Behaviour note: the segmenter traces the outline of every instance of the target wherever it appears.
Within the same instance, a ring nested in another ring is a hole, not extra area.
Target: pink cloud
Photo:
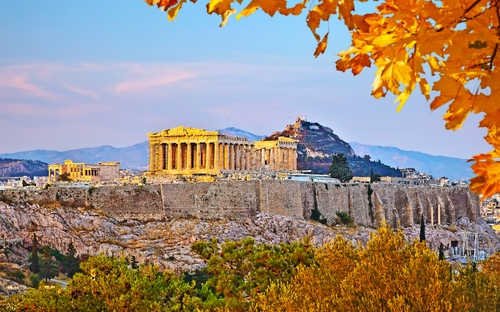
[[[6,78],[0,78],[0,86],[4,86],[7,87],[17,89],[28,92],[31,95],[48,98],[54,98],[58,97],[54,94],[44,90],[37,86],[28,82],[28,78],[24,75],[17,75],[17,76]]]
[[[160,86],[165,85],[171,84],[187,79],[192,78],[197,75],[193,73],[177,73],[179,74],[168,75],[168,76],[139,80],[124,82],[117,84],[115,88],[115,93],[120,94],[128,92],[133,92],[142,91],[142,90]]]
[[[99,95],[97,93],[90,90],[87,90],[73,86],[67,84],[63,84],[63,88],[64,87],[68,90],[78,94],[91,97],[95,99],[99,99]]]

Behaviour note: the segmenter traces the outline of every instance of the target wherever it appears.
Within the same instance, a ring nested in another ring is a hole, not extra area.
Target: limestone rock
[[[25,286],[17,283],[13,281],[6,279],[0,277],[0,294],[1,296],[8,297],[14,294],[18,294],[24,292],[29,288]]]
[[[139,263],[154,264],[161,268],[178,272],[189,271],[204,265],[204,261],[191,251],[190,247],[195,241],[216,238],[220,241],[241,239],[249,236],[254,238],[257,243],[275,244],[292,242],[308,238],[312,244],[319,247],[335,238],[336,235],[342,235],[354,243],[366,244],[369,239],[369,234],[376,230],[366,227],[348,228],[340,226],[331,227],[314,222],[286,216],[259,213],[252,219],[245,218],[238,220],[205,220],[195,219],[143,220],[129,219],[117,220],[96,210],[76,208],[47,208],[36,205],[8,205],[0,202],[0,239],[22,238],[24,242],[12,247],[17,251],[8,257],[22,263],[27,257],[27,249],[31,244],[35,232],[41,245],[48,245],[64,253],[72,241],[79,255],[95,255],[102,253],[109,256],[134,255]],[[490,253],[500,249],[500,239],[483,220],[477,223],[460,218],[456,224],[449,227],[439,226],[428,226],[426,231],[427,241],[430,247],[437,251],[440,243],[447,245],[451,241],[461,239],[461,233],[466,231],[479,233],[479,244],[481,249]],[[408,241],[419,237],[419,225],[404,228]]]

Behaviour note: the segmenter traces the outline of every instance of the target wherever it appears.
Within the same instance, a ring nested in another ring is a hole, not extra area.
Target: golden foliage
[[[452,305],[451,299],[452,283],[449,266],[446,262],[438,260],[436,254],[427,248],[424,243],[415,242],[408,244],[404,239],[402,231],[393,232],[389,227],[382,227],[371,239],[366,248],[353,245],[340,236],[317,252],[318,266],[302,267],[288,284],[277,284],[270,287],[266,293],[258,297],[254,306],[255,310],[284,311],[359,311],[362,306],[365,311],[451,311]]]
[[[328,33],[321,37],[317,32],[322,22],[329,22],[332,15],[343,21],[351,32],[352,42],[349,49],[339,54],[340,58],[337,62],[337,69],[341,71],[351,70],[355,76],[374,63],[377,67],[372,94],[376,98],[384,97],[388,92],[396,95],[397,110],[401,109],[418,83],[421,93],[430,101],[431,110],[448,104],[448,109],[444,116],[447,129],[458,130],[470,112],[485,116],[478,126],[487,128],[486,141],[494,148],[491,152],[474,156],[472,168],[477,177],[471,180],[471,189],[487,197],[500,191],[500,69],[500,60],[498,56],[500,39],[500,2],[496,0],[382,0],[374,12],[361,15],[355,13],[354,0],[318,0],[311,2],[306,18],[307,24],[319,44],[314,53],[315,57],[325,52],[328,40]],[[247,16],[260,9],[271,16],[277,13],[284,15],[300,15],[310,0],[290,4],[290,0],[251,0],[236,17]],[[240,5],[244,0],[209,0],[206,12],[221,15],[223,27],[227,22],[228,17],[237,11],[231,6],[235,1]],[[150,5],[156,5],[164,10],[168,10],[168,18],[172,20],[186,0],[144,0]]]

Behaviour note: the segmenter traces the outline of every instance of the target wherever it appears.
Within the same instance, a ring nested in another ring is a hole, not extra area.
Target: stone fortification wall
[[[126,186],[103,186],[89,189],[87,198],[88,204],[97,209],[101,210],[105,213],[121,220],[126,219],[164,219],[164,211],[162,202],[161,189],[159,185],[144,185],[142,186],[128,185]]]
[[[312,209],[317,208],[330,225],[335,221],[337,212],[347,212],[355,223],[365,226],[379,226],[384,219],[390,226],[411,226],[419,223],[422,213],[427,223],[453,224],[461,217],[467,217],[471,220],[477,222],[479,215],[479,198],[467,188],[445,188],[411,187],[388,185],[341,185],[322,183],[270,180],[261,181],[229,181],[209,183],[148,185],[144,186],[103,186],[89,189],[69,188],[50,188],[46,190],[6,190],[0,193],[0,197],[13,202],[26,201],[42,201],[46,200],[84,203],[102,211],[111,216],[120,219],[198,218],[203,219],[234,219],[254,217],[258,212],[295,217],[301,219],[310,219]]]
[[[259,181],[225,181],[227,182],[209,183],[183,184],[165,184],[161,186],[163,203],[166,217],[170,218],[172,217],[210,219],[223,219],[246,218],[255,216],[258,210],[259,197],[258,188]]]

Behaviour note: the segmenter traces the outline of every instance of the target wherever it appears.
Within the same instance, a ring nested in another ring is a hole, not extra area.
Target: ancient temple
[[[296,170],[296,156],[297,142],[292,139],[281,137],[277,140],[251,142],[245,138],[226,135],[218,132],[180,126],[172,129],[166,129],[160,132],[148,133],[149,141],[149,166],[151,174],[160,175],[191,175],[196,174],[217,175],[222,172],[267,170],[284,171]]]
[[[87,164],[78,162],[74,162],[70,160],[65,160],[63,164],[50,164],[48,167],[48,182],[53,183],[58,181],[61,174],[66,174],[68,179],[72,181],[97,182],[112,181],[119,178],[120,172],[120,162],[100,162],[97,164]]]

